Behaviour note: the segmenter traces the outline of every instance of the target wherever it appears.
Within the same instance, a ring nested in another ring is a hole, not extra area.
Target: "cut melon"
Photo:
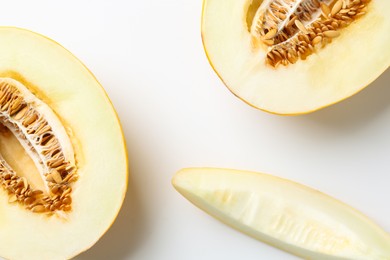
[[[373,81],[390,66],[390,17],[387,13],[390,8],[390,1],[384,0],[204,0],[202,20],[202,35],[205,51],[212,66],[228,88],[237,96],[252,106],[272,113],[290,115],[308,113],[341,101],[363,89]]]
[[[179,171],[173,178],[173,185],[181,194],[194,204],[219,220],[255,238],[306,259],[360,259],[381,260],[390,259],[390,235],[384,231],[362,214],[345,204],[318,191],[294,182],[274,176],[259,173],[226,169],[204,168],[190,168]]]
[[[96,79],[81,62],[61,46],[48,38],[26,30],[16,28],[0,27],[0,212],[0,255],[8,259],[68,259],[91,247],[108,229],[118,214],[124,198],[127,186],[127,160],[125,144],[119,121],[107,95]]]

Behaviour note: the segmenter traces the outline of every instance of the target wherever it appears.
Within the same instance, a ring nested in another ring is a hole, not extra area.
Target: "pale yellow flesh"
[[[12,133],[12,132],[6,129],[1,129],[6,127],[0,125],[0,154],[10,167],[20,176],[26,178],[33,189],[38,189],[46,192],[47,186],[44,182],[44,180],[41,175],[34,162],[16,137]]]
[[[312,259],[368,259],[372,260],[381,259],[390,259],[390,236],[384,231],[362,214],[343,203],[324,194],[300,184],[266,174],[226,169],[204,168],[190,168],[179,171],[173,178],[173,185],[180,193],[198,207],[227,224],[255,238],[301,257]]]
[[[16,204],[9,204],[7,193],[0,188],[0,255],[8,259],[66,259],[74,256],[92,246],[105,232],[113,222],[122,204],[127,186],[127,159],[123,135],[115,112],[103,89],[91,73],[72,54],[56,43],[40,35],[24,30],[12,28],[0,28],[0,77],[11,77],[21,82],[34,94],[51,108],[60,119],[73,145],[79,178],[73,185],[72,200],[72,210],[65,218],[53,217],[33,213]]]
[[[365,87],[374,80],[390,66],[390,17],[387,12],[390,8],[390,0],[373,0],[369,5],[368,13],[341,31],[341,36],[316,53],[310,56],[304,61],[299,61],[286,67],[281,66],[275,69],[265,64],[266,51],[262,48],[254,49],[251,44],[251,36],[247,29],[246,16],[251,1],[245,0],[204,0],[202,23],[202,36],[205,50],[212,66],[230,90],[236,95],[251,105],[260,109],[279,114],[296,114],[307,113],[332,104],[351,96]]]

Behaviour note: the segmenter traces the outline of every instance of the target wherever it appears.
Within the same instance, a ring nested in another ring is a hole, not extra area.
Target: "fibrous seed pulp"
[[[299,59],[304,60],[317,50],[324,47],[334,39],[340,35],[340,30],[346,27],[367,12],[367,5],[372,0],[264,0],[258,9],[254,17],[251,28],[252,41],[256,47],[260,42],[267,47],[268,51],[266,58],[266,63],[275,68],[281,65],[285,66],[296,63]]]
[[[0,156],[0,180],[1,186],[8,192],[10,204],[16,202],[33,212],[50,214],[60,211],[70,211],[72,202],[71,195],[72,188],[71,185],[77,179],[76,166],[72,145],[61,122],[50,108],[33,94],[22,84],[14,79],[6,78],[0,78],[0,121],[1,127],[11,131],[32,159],[38,169],[45,184],[45,190],[37,189],[33,189],[26,178],[18,175],[4,159]]]

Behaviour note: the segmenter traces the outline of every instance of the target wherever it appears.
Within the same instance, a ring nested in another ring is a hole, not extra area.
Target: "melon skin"
[[[31,212],[18,205],[8,203],[8,194],[0,188],[0,256],[9,259],[69,259],[92,247],[113,223],[122,205],[127,190],[128,172],[127,150],[119,119],[105,91],[91,72],[74,56],[59,44],[46,37],[24,29],[9,27],[0,27],[0,77],[11,78],[20,82],[42,101],[49,106],[61,121],[73,145],[79,178],[72,186],[72,211],[59,216],[48,216]]]
[[[181,170],[173,177],[172,182],[176,190],[193,204],[224,223],[256,239],[306,259],[360,259],[381,260],[390,259],[390,235],[383,230],[364,215],[351,207],[321,192],[289,180],[266,174],[240,170],[213,168],[187,168]]]
[[[337,103],[350,97],[359,92],[370,84],[390,67],[390,33],[390,17],[386,14],[390,7],[390,2],[386,0],[379,0],[371,1],[368,5],[368,12],[347,27],[340,30],[341,36],[303,61],[301,60],[294,64],[276,69],[266,65],[264,61],[267,53],[264,48],[254,49],[247,23],[247,12],[252,2],[247,0],[203,0],[201,34],[205,52],[211,66],[227,88],[236,96],[246,103],[255,108],[271,113],[281,115],[297,115],[310,113]]]

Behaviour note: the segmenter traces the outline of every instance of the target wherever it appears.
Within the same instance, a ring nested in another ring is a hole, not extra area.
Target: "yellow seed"
[[[53,205],[56,209],[60,207],[61,206],[61,202],[59,201],[55,202]]]
[[[273,38],[274,38],[275,34],[276,36],[277,30],[278,29],[272,29],[268,31],[262,38],[264,40],[269,40]]]
[[[355,15],[358,17],[359,17],[365,14],[365,12],[360,12]]]
[[[62,204],[70,205],[72,201],[70,197],[66,197],[62,202],[64,203]]]
[[[8,201],[9,203],[13,203],[17,201],[17,198],[15,194],[13,194],[9,197]]]
[[[335,38],[339,36],[340,36],[340,32],[332,30],[327,31],[323,32],[323,35],[326,37],[331,38]]]
[[[320,36],[316,36],[313,40],[312,42],[314,46],[315,45],[319,43],[322,42],[322,37]]]
[[[43,205],[39,204],[39,205],[34,206],[31,210],[36,213],[40,213],[45,211],[45,207]]]
[[[296,57],[292,57],[294,56],[292,55],[289,53],[288,52],[287,57],[288,61],[293,64],[294,63],[296,62]]]
[[[33,203],[35,199],[31,197],[27,197],[29,198],[24,199],[24,203],[28,205],[32,204]]]
[[[332,17],[333,16],[339,12],[342,8],[343,6],[343,2],[342,0],[338,0],[334,5],[332,8],[331,13]]]
[[[24,119],[23,124],[25,126],[27,126],[31,124],[36,120],[38,119],[38,116],[34,113],[30,114],[27,118]]]
[[[29,185],[28,184],[27,179],[24,177],[21,178],[24,186],[24,189],[27,190]]]
[[[60,183],[62,182],[62,178],[58,171],[54,170],[51,174],[53,178],[54,181],[59,184]]]
[[[32,198],[33,197],[43,194],[43,191],[41,190],[34,190],[31,194]]]
[[[46,175],[46,180],[49,182],[54,182],[54,180],[51,174],[47,174],[49,175]]]
[[[299,30],[300,30],[304,33],[307,34],[309,33],[305,27],[300,20],[296,19],[298,20],[295,20],[295,24]]]
[[[269,46],[271,46],[275,43],[274,42],[271,38],[270,40],[263,40],[263,44],[264,43]]]
[[[73,188],[69,187],[63,192],[63,196],[65,196],[71,193],[72,189]]]
[[[325,17],[329,17],[330,12],[330,8],[326,5],[327,4],[321,3],[321,9],[322,13]]]
[[[48,161],[48,165],[53,168],[57,168],[58,167],[64,163],[65,158],[62,157],[58,159],[51,159],[51,161]]]
[[[276,15],[277,16],[282,20],[285,20],[286,19],[286,15],[280,12],[277,12]]]
[[[297,19],[297,16],[293,16],[295,17],[291,18],[286,27],[289,28],[294,25],[292,24],[295,24],[295,20]]]

